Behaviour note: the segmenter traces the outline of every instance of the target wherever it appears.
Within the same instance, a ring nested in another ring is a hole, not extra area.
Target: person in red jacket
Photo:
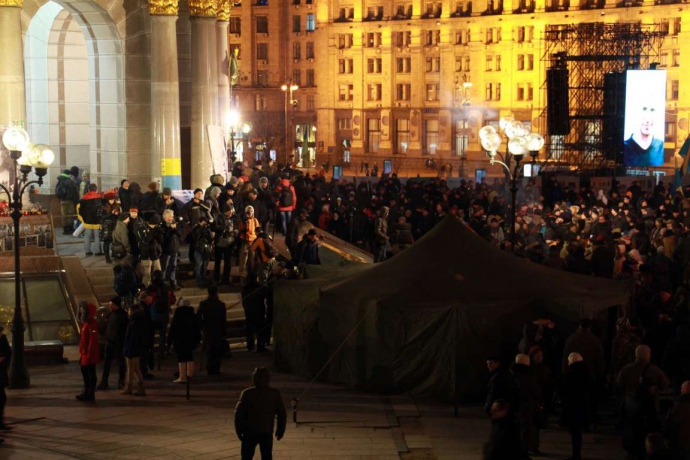
[[[96,310],[96,306],[86,301],[80,301],[80,319],[82,323],[80,334],[80,342],[79,347],[81,372],[83,377],[84,387],[84,391],[75,398],[80,401],[94,401],[97,379],[96,366],[100,359],[99,352],[99,340],[98,325],[95,318]]]
[[[297,201],[297,196],[294,188],[290,183],[289,178],[282,178],[280,184],[276,188],[276,193],[277,197],[276,206],[281,216],[283,234],[285,234],[287,229],[287,225],[291,218],[291,213],[296,209]]]

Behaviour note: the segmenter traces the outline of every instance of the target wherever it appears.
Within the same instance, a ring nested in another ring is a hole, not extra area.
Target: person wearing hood
[[[101,194],[97,192],[97,184],[90,184],[87,192],[82,198],[77,205],[76,210],[79,221],[85,226],[84,247],[86,257],[87,256],[93,255],[91,243],[94,242],[97,248],[96,253],[97,256],[103,255],[100,245],[100,232],[103,210],[103,204]]]
[[[561,424],[569,431],[571,438],[572,451],[571,460],[581,460],[582,434],[584,429],[589,425],[588,421],[589,391],[590,373],[586,364],[581,354],[574,352],[569,354],[567,358],[568,366],[564,375],[562,390],[563,409],[561,417]]]
[[[268,231],[269,224],[275,223],[276,215],[276,208],[275,199],[272,191],[269,185],[269,181],[268,177],[261,177],[259,180],[259,186],[257,190],[258,194],[258,199],[264,203],[268,213],[268,217],[266,222],[264,225],[265,230]]]
[[[387,257],[387,248],[389,247],[388,224],[387,220],[389,213],[389,208],[384,205],[380,210],[379,214],[374,223],[374,263],[385,261]]]
[[[75,208],[80,199],[78,185],[76,179],[70,175],[70,170],[66,169],[57,177],[57,182],[55,192],[57,197],[60,201],[61,213],[63,217],[63,235],[71,235],[74,231],[74,218],[76,213]]]
[[[80,355],[80,364],[84,387],[84,391],[75,398],[80,401],[94,401],[97,381],[96,366],[100,359],[99,338],[98,325],[95,318],[96,310],[96,306],[86,301],[80,301],[80,317],[81,325],[79,349]]]
[[[213,187],[217,187],[220,191],[224,189],[224,179],[222,175],[218,174],[213,174],[215,175],[211,175],[209,179],[210,183],[209,187],[207,187],[204,193],[204,200],[208,200],[211,196],[211,192]]]
[[[241,442],[241,460],[252,460],[257,444],[260,449],[262,459],[272,459],[273,435],[275,426],[275,439],[279,441],[283,438],[286,429],[287,413],[280,392],[270,386],[270,374],[267,368],[257,367],[252,374],[254,386],[244,389],[236,406],[234,420],[236,433]]]
[[[277,199],[276,204],[277,209],[281,216],[282,230],[284,235],[286,232],[288,222],[290,221],[292,212],[296,209],[297,201],[297,195],[294,187],[290,183],[289,178],[282,178],[279,185],[276,188]]]

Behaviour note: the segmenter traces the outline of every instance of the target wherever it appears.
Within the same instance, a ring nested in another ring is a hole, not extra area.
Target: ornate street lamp
[[[251,132],[252,126],[250,123],[242,122],[239,111],[236,109],[232,109],[228,112],[227,119],[227,127],[229,136],[228,153],[230,161],[230,172],[237,159],[236,145],[235,140],[237,135],[239,134],[238,142],[239,141],[243,140],[245,136]]]
[[[9,372],[9,387],[13,389],[21,389],[30,387],[30,380],[24,357],[24,334],[25,328],[21,304],[20,256],[19,239],[19,222],[22,216],[22,203],[21,198],[25,190],[32,184],[42,185],[49,166],[54,161],[55,155],[51,148],[44,144],[32,145],[29,141],[29,134],[24,130],[17,127],[11,127],[6,130],[2,137],[3,144],[9,151],[14,167],[14,181],[11,191],[0,183],[0,188],[8,197],[9,208],[12,209],[11,216],[14,226],[15,307],[11,329],[12,333],[12,355]],[[38,178],[34,181],[28,181],[28,175],[34,169]]]
[[[511,250],[515,252],[516,236],[515,226],[517,213],[516,206],[516,199],[521,171],[520,166],[523,157],[529,152],[535,162],[539,151],[544,145],[544,138],[538,133],[530,133],[522,123],[510,117],[503,117],[499,123],[499,127],[507,139],[507,150],[505,156],[506,162],[496,159],[500,147],[502,143],[502,138],[498,131],[492,126],[488,125],[481,128],[479,134],[482,146],[486,150],[491,165],[500,164],[506,171],[510,181],[511,203],[511,221],[510,234]],[[510,164],[512,158],[516,164],[511,170]]]

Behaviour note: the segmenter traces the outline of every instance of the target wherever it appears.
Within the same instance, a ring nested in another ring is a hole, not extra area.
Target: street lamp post
[[[231,109],[228,113],[226,123],[229,136],[228,153],[230,162],[229,164],[230,174],[237,159],[237,155],[235,139],[238,134],[241,136],[237,140],[242,140],[251,131],[252,127],[250,123],[244,122],[241,121],[239,111],[235,109]]]
[[[499,127],[508,140],[505,162],[497,159],[497,152],[503,142],[501,136],[494,127],[488,125],[481,128],[479,133],[482,146],[486,151],[491,165],[499,164],[506,170],[510,183],[509,189],[511,193],[510,234],[511,251],[515,252],[516,238],[516,219],[517,213],[516,200],[521,170],[520,167],[523,156],[529,152],[535,162],[539,151],[544,146],[544,138],[538,133],[530,133],[522,123],[509,117],[500,119]],[[511,169],[511,159],[514,160],[514,165]]]
[[[290,82],[282,85],[281,89],[285,94],[284,117],[285,115],[285,166],[287,166],[289,157],[289,150],[295,150],[290,148],[290,120],[288,120],[288,108],[290,107],[293,112],[294,108],[297,104],[297,100],[293,98],[293,92],[299,89],[299,86]]]
[[[21,198],[27,187],[33,184],[43,185],[43,178],[47,173],[47,169],[54,160],[54,153],[50,147],[44,144],[31,145],[27,131],[17,127],[11,127],[4,132],[2,139],[4,146],[9,150],[14,168],[14,180],[11,191],[1,183],[0,188],[7,196],[14,226],[14,249],[15,287],[15,301],[14,314],[11,328],[12,334],[12,355],[9,372],[9,387],[13,389],[29,388],[30,380],[24,357],[24,334],[25,328],[21,305],[21,281],[19,237],[19,222],[22,216],[22,205]],[[28,181],[28,174],[32,172],[34,168],[38,179],[34,181]],[[21,180],[18,173],[22,175]]]

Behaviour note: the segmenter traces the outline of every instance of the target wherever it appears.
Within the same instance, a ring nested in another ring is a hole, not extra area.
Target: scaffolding
[[[608,72],[622,72],[629,69],[649,69],[651,64],[658,62],[664,36],[657,24],[649,25],[635,23],[588,23],[564,25],[547,25],[545,32],[545,51],[542,60],[548,68],[568,68],[568,89],[570,133],[564,136],[548,136],[549,169],[566,170],[592,171],[615,166],[615,159],[604,153],[602,142],[604,114],[604,77]]]

